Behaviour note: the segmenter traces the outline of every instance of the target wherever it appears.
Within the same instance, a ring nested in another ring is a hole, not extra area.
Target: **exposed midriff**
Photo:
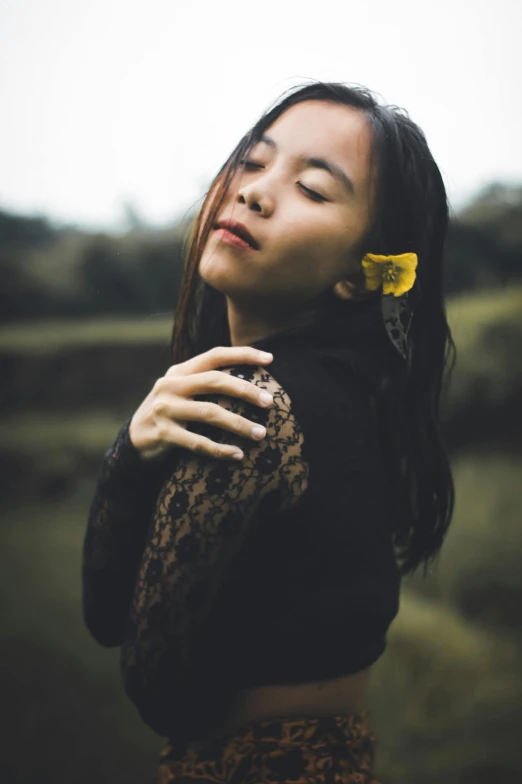
[[[297,684],[261,686],[238,691],[224,718],[207,739],[212,740],[237,730],[243,725],[251,722],[278,718],[305,717],[316,717],[340,715],[347,715],[365,710],[370,681],[371,666],[356,673],[326,680]]]

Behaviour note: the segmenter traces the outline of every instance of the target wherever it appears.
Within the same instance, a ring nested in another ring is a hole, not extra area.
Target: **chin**
[[[245,281],[240,281],[238,275],[237,266],[234,270],[234,264],[222,254],[215,253],[207,257],[203,255],[198,268],[200,277],[209,285],[224,295],[237,296],[244,293],[245,285],[252,289],[252,282],[249,286]]]

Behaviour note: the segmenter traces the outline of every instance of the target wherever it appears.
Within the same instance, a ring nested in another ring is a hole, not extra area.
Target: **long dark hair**
[[[380,311],[380,292],[365,292],[362,270],[352,279],[356,287],[354,300],[342,301],[329,290],[319,296],[315,327],[336,324],[341,334],[351,335],[358,374],[368,382],[377,429],[395,494],[396,522],[394,541],[402,575],[415,571],[422,562],[425,573],[439,552],[453,514],[455,490],[447,450],[440,428],[439,403],[444,383],[448,382],[456,360],[456,349],[446,317],[443,289],[443,263],[449,208],[442,178],[422,131],[401,107],[380,105],[372,92],[361,86],[316,82],[287,90],[240,141],[211,184],[189,236],[172,337],[171,355],[173,363],[180,363],[217,345],[230,345],[225,296],[204,282],[199,274],[199,262],[209,234],[240,162],[274,121],[290,107],[302,101],[321,100],[353,107],[365,113],[372,130],[372,167],[376,165],[378,187],[373,221],[359,249],[360,259],[368,252],[386,255],[414,252],[418,255],[417,278],[407,297],[414,313],[408,335],[408,357],[404,362],[386,336]]]

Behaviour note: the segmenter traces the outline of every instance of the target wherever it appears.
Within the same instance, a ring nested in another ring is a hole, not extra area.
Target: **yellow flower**
[[[415,282],[418,259],[416,253],[409,253],[387,256],[368,253],[362,260],[362,264],[366,280],[366,289],[374,291],[382,285],[384,295],[392,294],[397,298],[411,289]]]

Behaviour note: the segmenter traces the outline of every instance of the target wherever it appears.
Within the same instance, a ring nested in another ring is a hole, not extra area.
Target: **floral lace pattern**
[[[82,571],[82,593],[84,622],[94,638],[104,646],[116,646],[121,644],[127,619],[128,611],[138,567],[145,543],[148,525],[157,495],[164,480],[164,471],[183,451],[173,449],[168,460],[152,463],[144,461],[130,439],[128,430],[130,419],[121,428],[113,444],[106,451],[101,465],[91,506],[83,546]]]
[[[266,410],[242,399],[221,395],[198,395],[267,428],[265,438],[257,442],[227,430],[200,423],[190,423],[189,431],[209,436],[212,440],[239,446],[245,455],[241,462],[225,461],[181,449],[159,469],[142,462],[123,427],[113,448],[106,453],[105,464],[90,515],[84,550],[84,593],[86,604],[96,594],[95,610],[91,609],[91,627],[110,644],[121,644],[121,666],[126,692],[152,727],[156,710],[164,717],[186,681],[195,639],[210,610],[222,577],[255,526],[261,505],[270,499],[274,509],[282,511],[296,505],[308,488],[309,467],[303,458],[303,433],[291,410],[291,402],[285,390],[266,370],[248,364],[221,369],[272,393],[275,403]]]

